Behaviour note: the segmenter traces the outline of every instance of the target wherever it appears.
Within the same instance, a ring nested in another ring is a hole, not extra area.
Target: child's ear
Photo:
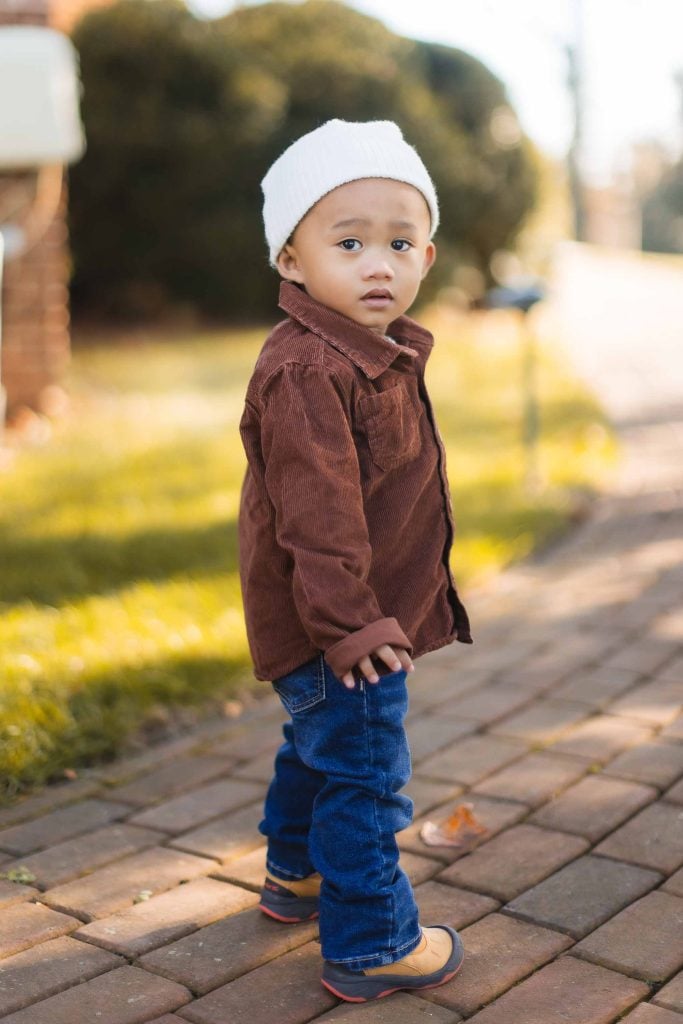
[[[280,252],[276,261],[277,268],[281,276],[287,280],[299,283],[303,283],[303,276],[296,251],[292,245],[286,244]]]
[[[430,241],[426,247],[425,252],[421,278],[424,279],[435,261],[436,257],[436,247],[434,243]]]

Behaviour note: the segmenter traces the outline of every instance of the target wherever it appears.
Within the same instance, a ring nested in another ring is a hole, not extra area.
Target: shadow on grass
[[[137,752],[150,744],[171,738],[201,721],[224,715],[224,702],[241,697],[248,688],[250,694],[266,696],[272,692],[270,683],[254,681],[241,659],[227,655],[223,657],[175,657],[137,666],[118,666],[112,671],[84,673],[79,678],[77,691],[72,680],[54,679],[50,686],[37,686],[31,700],[41,702],[43,714],[34,720],[17,715],[19,727],[7,733],[0,750],[0,803],[8,801],[25,789],[64,778],[65,769],[75,770],[108,762],[123,754]]]
[[[237,524],[234,519],[195,529],[154,528],[116,538],[95,532],[73,537],[21,537],[4,525],[0,526],[0,600],[9,603],[28,601],[56,606],[90,596],[112,594],[143,579],[156,582],[173,577],[195,578],[204,573],[211,576],[237,571]]]
[[[230,575],[238,572],[237,520],[229,519],[208,525],[174,529],[158,527],[131,532],[120,538],[93,531],[81,535],[45,537],[22,536],[21,531],[0,523],[0,602],[11,604],[27,601],[57,607],[89,597],[112,595],[143,580],[159,583],[172,578],[196,580],[203,576]],[[485,536],[493,547],[507,543],[516,536],[533,535],[540,544],[563,526],[567,510],[558,509],[556,497],[530,505],[510,500],[510,489],[505,481],[487,483],[480,480],[470,488],[457,488],[452,494],[455,522],[454,560],[458,562],[458,542]],[[469,566],[462,564],[460,578],[467,579]]]

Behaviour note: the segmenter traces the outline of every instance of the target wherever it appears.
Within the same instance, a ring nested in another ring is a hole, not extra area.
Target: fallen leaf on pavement
[[[473,814],[473,803],[463,803],[456,806],[454,810],[446,820],[440,823],[429,821],[425,822],[420,831],[420,837],[427,846],[465,847],[471,845],[476,840],[488,833],[488,829],[479,822]]]

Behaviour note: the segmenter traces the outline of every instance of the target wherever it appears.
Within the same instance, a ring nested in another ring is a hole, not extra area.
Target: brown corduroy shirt
[[[454,641],[472,643],[468,615],[459,598],[448,562],[454,527],[443,446],[424,381],[424,368],[434,342],[430,333],[404,314],[387,328],[395,343],[316,301],[297,284],[281,282],[279,306],[289,315],[267,337],[249,382],[239,428],[248,463],[241,491],[238,530],[240,573],[248,640],[256,679],[271,680],[289,672],[320,652],[338,677],[383,643],[405,647],[413,659]],[[372,657],[379,676],[391,671],[380,659]]]

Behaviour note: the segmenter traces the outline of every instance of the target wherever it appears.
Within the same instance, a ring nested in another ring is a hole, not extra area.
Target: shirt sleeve
[[[305,631],[337,676],[341,676],[379,645],[390,644],[406,648],[412,654],[412,645],[395,618],[384,616],[368,580],[372,553],[362,499],[359,463],[350,420],[339,381],[329,369],[318,365],[286,363],[268,379],[262,395],[261,444],[265,467],[265,485],[274,507],[277,543],[293,558],[293,597]]]

